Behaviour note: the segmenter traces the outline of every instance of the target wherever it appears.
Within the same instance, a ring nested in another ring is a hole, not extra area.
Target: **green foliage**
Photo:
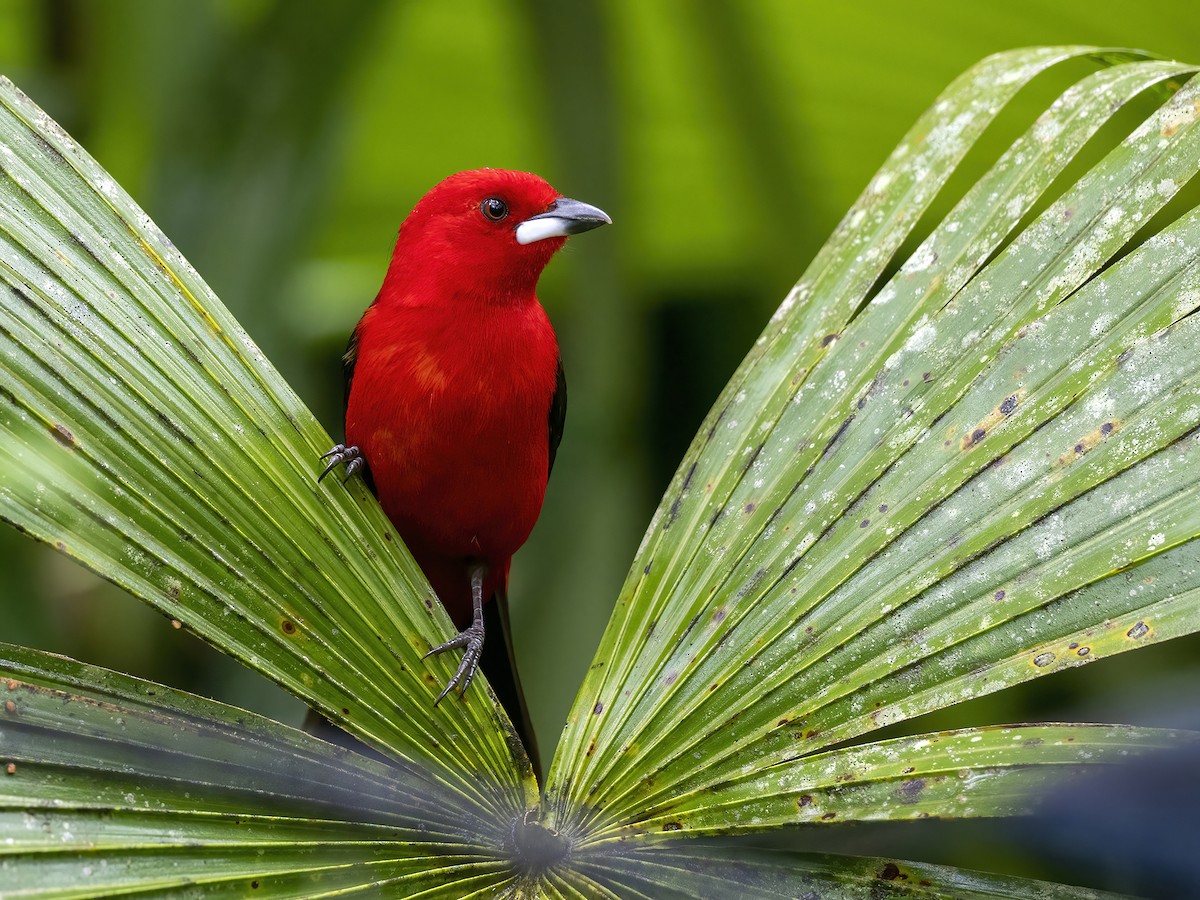
[[[1,219],[7,234],[2,260],[10,288],[3,352],[9,374],[5,490],[0,496],[0,514],[40,540],[53,544],[309,702],[367,743],[441,769],[449,751],[482,767],[482,772],[456,766],[446,777],[476,801],[508,811],[524,809],[528,763],[518,766],[483,691],[468,702],[434,710],[431,691],[453,671],[449,658],[430,666],[420,659],[449,620],[364,485],[332,492],[316,487],[312,467],[328,437],[180,255],[110,179],[34,106],[7,86]]]
[[[1200,89],[1189,66],[1083,47],[1019,50],[989,58],[956,80],[902,141],[780,308],[706,420],[655,515],[570,717],[542,795],[501,709],[482,685],[461,702],[431,703],[454,661],[420,658],[453,630],[389,524],[363,488],[316,485],[317,456],[331,441],[197,274],[111,178],[11,84],[0,87],[0,348],[8,375],[0,404],[0,516],[77,559],[311,704],[389,760],[367,759],[242,711],[34,650],[0,648],[0,751],[10,766],[0,788],[0,889],[47,897],[171,891],[306,897],[355,888],[430,895],[761,896],[1097,896],[1091,891],[884,860],[748,853],[682,839],[758,831],[790,824],[1021,814],[1034,792],[1074,771],[1187,739],[1183,735],[1113,726],[1032,725],[970,729],[847,746],[847,739],[1050,672],[1200,629],[1197,306],[1200,302],[1200,214],[1187,211],[1143,243],[1144,229],[1200,167]],[[919,226],[960,165],[1018,92],[1049,68],[1079,58],[1099,64],[1051,105],[925,237]],[[1086,172],[1071,166],[1125,105],[1153,90],[1164,102]]]
[[[187,884],[202,888],[206,896],[242,896],[248,887],[269,887],[271,896],[312,896],[320,891],[378,881],[406,893],[447,883],[504,876],[494,849],[503,838],[502,816],[457,786],[440,781],[437,770],[385,763],[348,752],[249,713],[67,659],[7,645],[0,649],[0,669],[5,679],[4,755],[17,763],[0,787],[0,829],[9,838],[0,882],[5,892],[36,889],[36,896],[94,896],[131,887],[162,890]]]

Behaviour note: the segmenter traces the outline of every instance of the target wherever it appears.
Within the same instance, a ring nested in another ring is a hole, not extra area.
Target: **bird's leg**
[[[460,697],[464,695],[474,677],[481,657],[485,633],[483,618],[483,582],[488,570],[485,563],[473,563],[469,568],[473,608],[473,623],[450,640],[430,650],[425,657],[456,648],[464,648],[464,653],[459,667],[434,702],[435,706],[462,681],[458,692]]]
[[[327,458],[331,460],[318,478],[318,482],[322,481],[327,475],[339,465],[346,464],[344,483],[356,472],[363,468],[365,460],[359,446],[347,446],[340,443],[318,458],[323,459]]]

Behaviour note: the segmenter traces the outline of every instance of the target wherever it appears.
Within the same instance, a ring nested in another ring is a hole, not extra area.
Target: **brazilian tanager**
[[[381,290],[355,328],[344,357],[346,382],[345,441],[324,455],[330,460],[321,478],[343,463],[347,476],[361,472],[461,633],[429,653],[461,648],[462,661],[435,703],[455,688],[465,693],[480,663],[536,761],[531,732],[508,637],[506,588],[512,557],[528,538],[539,514],[564,423],[567,391],[555,333],[534,291],[543,268],[570,236],[611,222],[603,210],[562,196],[542,178],[524,172],[485,169],[455,173],[426,193],[403,222]]]

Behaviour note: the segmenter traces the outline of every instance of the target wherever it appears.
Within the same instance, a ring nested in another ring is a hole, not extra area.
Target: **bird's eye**
[[[484,217],[493,222],[499,222],[508,216],[509,212],[508,205],[502,200],[498,198],[490,198],[483,201],[480,208]]]

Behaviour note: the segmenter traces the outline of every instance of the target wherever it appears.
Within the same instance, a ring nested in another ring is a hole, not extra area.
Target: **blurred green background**
[[[0,67],[96,156],[177,244],[337,438],[341,436],[340,353],[351,328],[379,285],[399,222],[423,191],[452,171],[485,165],[536,170],[565,193],[605,208],[616,224],[575,242],[543,277],[540,295],[558,329],[572,391],[568,426],[539,528],[515,562],[511,594],[522,669],[546,756],[550,752],[649,516],[700,419],[772,310],[905,129],[955,75],[989,52],[1027,44],[1082,43],[1141,47],[1186,60],[1200,61],[1200,4],[1177,4],[1143,15],[1126,2],[884,3],[714,2],[710,0],[319,2],[308,0],[0,0]],[[0,531],[0,638],[66,653],[299,721],[301,706],[67,560],[4,529]],[[1192,640],[1129,654],[904,726],[909,729],[1045,718],[1200,725],[1195,693],[1199,642]],[[939,860],[977,839],[969,829],[912,839],[851,830],[836,846]],[[976,865],[999,868],[995,846]]]

